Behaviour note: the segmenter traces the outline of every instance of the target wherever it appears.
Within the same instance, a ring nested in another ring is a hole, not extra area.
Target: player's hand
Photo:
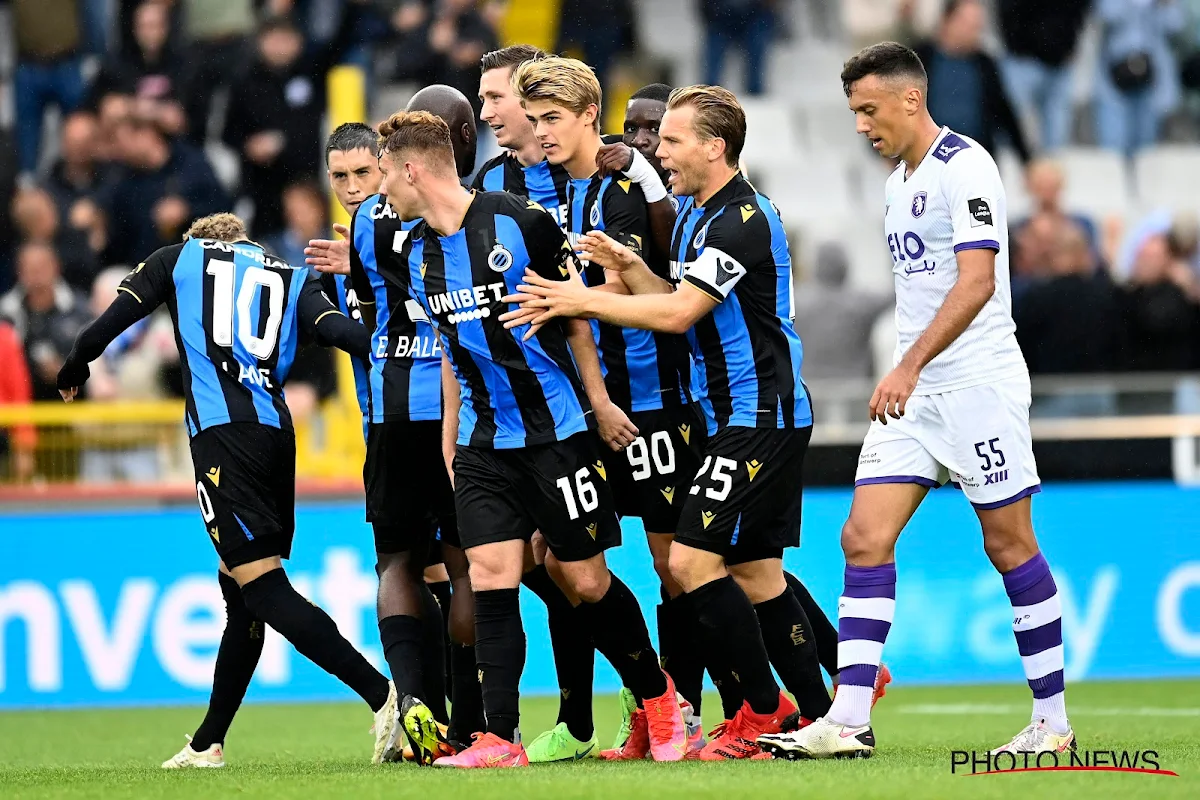
[[[880,381],[869,402],[869,417],[872,421],[877,420],[883,424],[887,425],[887,416],[897,419],[903,416],[906,404],[915,389],[920,374],[902,363],[891,371]]]
[[[616,241],[602,231],[593,231],[580,237],[577,242],[580,252],[580,257],[583,261],[596,264],[604,268],[618,272],[633,267],[640,259],[637,254],[628,247]]]
[[[623,173],[630,168],[634,159],[634,149],[621,142],[616,142],[611,144],[602,145],[597,153],[596,160],[599,176],[603,178],[615,173]]]
[[[348,230],[344,225],[334,224],[334,231],[345,238],[334,240],[316,239],[310,240],[308,245],[305,249],[306,263],[315,268],[318,272],[345,275],[350,275],[350,264]]]
[[[594,407],[594,412],[601,438],[613,451],[621,451],[635,440],[638,436],[639,432],[624,411],[609,400],[605,405],[598,405]]]
[[[73,358],[68,357],[58,372],[56,380],[56,385],[60,395],[65,402],[72,402],[78,394],[80,388],[90,378],[90,368],[87,363],[77,364]]]
[[[499,319],[508,330],[527,323],[533,327],[523,335],[523,340],[528,340],[546,323],[557,317],[577,317],[583,315],[590,297],[590,291],[583,280],[574,258],[565,261],[568,279],[560,281],[547,279],[528,269],[523,277],[524,282],[517,287],[518,293],[502,297],[502,302],[520,304],[521,308],[501,315]]]

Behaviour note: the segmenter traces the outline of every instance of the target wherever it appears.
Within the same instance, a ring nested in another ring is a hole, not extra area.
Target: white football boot
[[[214,743],[204,751],[196,751],[191,746],[192,736],[186,735],[188,743],[182,750],[170,759],[162,763],[162,769],[209,768],[221,768],[225,766],[221,743]]]
[[[1007,744],[990,751],[993,756],[1002,753],[1033,753],[1052,752],[1060,754],[1076,748],[1076,742],[1073,730],[1069,729],[1065,734],[1057,734],[1047,727],[1044,720],[1039,718],[1033,720]]]
[[[759,737],[756,742],[762,749],[777,758],[792,760],[803,759],[848,758],[870,758],[876,745],[872,728],[868,725],[856,727],[843,725],[822,717],[803,728],[791,733],[768,734]]]

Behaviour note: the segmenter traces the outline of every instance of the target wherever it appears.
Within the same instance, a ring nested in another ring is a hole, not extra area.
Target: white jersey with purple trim
[[[914,395],[930,395],[1028,374],[1018,343],[1011,311],[1008,238],[1005,192],[994,160],[977,142],[944,128],[910,177],[905,178],[906,165],[902,162],[886,183],[885,233],[893,260],[898,341],[895,357],[896,364],[932,322],[958,278],[957,254],[970,249],[995,250],[995,292],[965,331],[922,370]]]

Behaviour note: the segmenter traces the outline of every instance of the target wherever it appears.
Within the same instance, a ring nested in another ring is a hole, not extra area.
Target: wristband
[[[624,171],[625,176],[639,185],[648,203],[652,204],[667,197],[667,191],[658,174],[641,152],[632,148],[633,158],[629,168]]]

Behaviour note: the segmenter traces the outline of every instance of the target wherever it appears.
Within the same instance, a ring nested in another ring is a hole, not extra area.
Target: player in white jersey
[[[839,604],[839,688],[829,714],[795,733],[759,738],[766,751],[787,758],[868,757],[876,746],[870,719],[872,688],[895,608],[895,542],[929,490],[950,480],[957,484],[975,508],[982,528],[985,551],[1002,578],[1014,610],[1014,634],[1034,700],[1032,722],[998,752],[1064,752],[1076,744],[1065,711],[1060,600],[1049,567],[1040,552],[1032,526],[1030,496],[1040,490],[1029,429],[1030,385],[1011,314],[1005,193],[994,160],[978,143],[936,124],[926,108],[927,76],[918,56],[905,46],[889,42],[867,48],[846,62],[841,78],[859,130],[882,155],[902,160],[886,184],[885,230],[893,259],[899,341],[893,370],[879,383],[870,402],[871,425],[861,451],[851,511],[841,536],[847,562],[844,591]]]

